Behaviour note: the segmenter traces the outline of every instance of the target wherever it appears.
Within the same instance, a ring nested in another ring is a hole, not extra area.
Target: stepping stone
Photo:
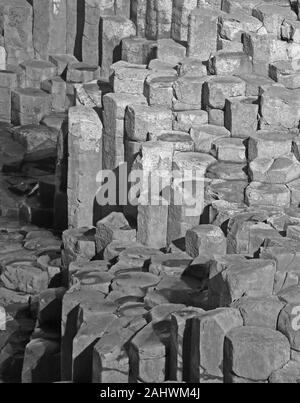
[[[174,113],[173,130],[180,131],[188,132],[190,131],[192,127],[198,126],[202,126],[208,124],[208,114],[206,111],[198,110],[189,110],[185,111],[179,111]]]
[[[225,110],[225,126],[231,133],[232,137],[243,138],[248,138],[253,133],[257,131],[258,127],[258,120],[259,106],[257,98],[236,97],[232,98],[226,99]]]
[[[149,69],[152,74],[154,72],[163,74],[172,75],[175,77],[179,76],[178,75],[176,65],[175,67],[168,63],[166,63],[158,59],[153,59],[149,62],[148,67],[148,71]]]
[[[119,274],[113,281],[110,288],[114,291],[122,290],[127,291],[127,289],[129,294],[131,291],[141,293],[146,293],[148,289],[156,286],[160,282],[160,278],[150,273],[134,272],[129,272],[126,274]]]
[[[138,64],[147,64],[152,56],[155,46],[155,42],[146,39],[142,37],[130,37],[122,40],[122,60],[123,60],[129,63]]]
[[[204,85],[209,79],[207,75],[201,76],[194,76],[184,75],[175,82],[173,86],[174,93],[173,108],[175,111],[192,110],[201,110],[202,106],[202,102],[203,90]]]
[[[190,371],[190,363],[192,358],[191,356],[189,347],[191,339],[191,323],[193,318],[197,316],[201,316],[205,311],[199,308],[188,307],[182,309],[177,312],[172,313],[171,317],[170,338],[170,378],[172,381],[185,382],[189,381]]]
[[[261,76],[262,75],[250,74],[237,74],[237,76],[243,80],[245,82],[246,86],[246,91],[245,96],[248,97],[258,97],[260,92],[260,88],[264,86],[272,86],[274,85],[274,81],[267,77]]]
[[[110,243],[104,251],[103,256],[107,261],[111,261],[119,257],[120,254],[127,249],[133,247],[133,243],[129,241],[112,241],[114,242]],[[142,247],[142,245],[138,244],[135,245],[138,247]]]
[[[176,254],[168,254],[160,256],[156,256],[152,257],[150,266],[149,267],[149,272],[158,276],[162,276],[167,275],[175,277],[181,277],[192,261],[191,257],[187,254]]]
[[[29,304],[30,295],[22,293],[7,289],[1,285],[0,290],[0,305],[4,307],[14,304]]]
[[[30,59],[34,56],[32,28],[33,26],[33,6],[25,2],[5,0],[1,4],[1,14],[5,17],[2,23],[5,47],[7,54],[7,65],[13,64],[17,65],[23,61]]]
[[[276,263],[272,260],[263,260],[259,259],[247,260],[241,256],[239,261],[236,255],[232,255],[235,257],[229,262],[225,257],[224,264],[213,263],[210,271],[209,290],[210,305],[214,307],[223,306],[227,306],[238,300],[243,296],[252,297],[267,297],[273,294],[274,283],[276,268]],[[223,258],[220,257],[221,263]]]
[[[224,162],[219,162],[209,167],[207,174],[207,178],[214,179],[218,179],[226,181],[248,181],[247,168],[244,164],[230,163]]]
[[[126,302],[122,304],[121,304],[118,309],[118,313],[121,317],[130,318],[139,317],[143,317],[148,314],[148,310],[146,310],[145,305],[144,303],[134,302]],[[117,302],[121,303],[121,299]]]
[[[213,75],[226,75],[247,74],[251,74],[253,69],[251,60],[249,56],[242,51],[237,51],[237,52],[225,50],[219,50],[210,57],[208,64],[208,71]]]
[[[280,234],[274,229],[271,225],[259,222],[248,221],[237,215],[237,216],[230,219],[228,226],[227,246],[227,250],[228,254],[240,254],[246,256],[253,257],[259,252],[260,248],[263,244],[266,239],[272,239],[281,238]]]
[[[279,369],[271,374],[270,378],[269,379],[269,383],[274,384],[272,383],[280,384],[282,383],[287,384],[298,384],[300,380],[300,363],[291,361],[290,363],[289,363],[281,369]]]
[[[206,125],[199,127],[195,127],[191,129],[191,136],[195,143],[195,152],[210,153],[213,147],[213,143],[218,139],[230,137],[230,132],[223,127],[212,125]]]
[[[125,217],[122,213],[112,213],[104,219],[98,222],[95,237],[97,253],[101,253],[111,242],[116,241],[121,241],[136,242],[136,230],[131,229],[129,224]]]
[[[150,132],[154,133],[159,132],[162,130],[172,130],[172,112],[167,109],[156,107],[151,107],[140,105],[130,105],[127,109],[125,119],[125,128],[128,139],[139,142],[143,142],[147,140],[148,133]]]
[[[36,311],[37,315],[38,322],[39,326],[50,325],[54,328],[60,327],[59,325],[61,321],[62,301],[67,290],[67,289],[62,287],[60,288],[53,288],[43,291],[38,296],[32,297],[30,303],[32,311]]]
[[[215,200],[225,201],[229,203],[233,203],[244,204],[244,196],[245,190],[249,183],[245,181],[225,180],[213,179],[206,189],[206,196],[210,201],[210,199]]]
[[[96,217],[93,220],[94,214],[95,195],[98,206],[102,202],[101,197],[96,190],[100,188],[96,178],[99,178],[99,173],[102,169],[102,131],[103,127],[100,119],[97,113],[94,109],[82,106],[78,106],[69,109],[68,117],[69,119],[68,145],[68,215],[69,227],[74,228],[78,228],[88,226],[93,226]],[[77,174],[79,171],[83,173],[79,178]]]
[[[124,329],[122,332],[105,335],[102,337],[94,347],[93,356],[93,383],[101,383],[108,382],[112,384],[117,383],[129,383],[130,367],[129,358],[123,345],[130,339],[129,332]]]
[[[99,66],[91,64],[83,63],[84,62],[80,62],[76,63],[69,63],[67,69],[67,74],[66,76],[67,82],[74,83],[86,83],[100,78],[100,70]]]
[[[223,110],[225,107],[226,99],[233,97],[244,97],[246,90],[246,83],[238,77],[232,76],[216,76],[209,80],[205,82],[203,90],[204,101],[204,105],[215,109],[219,109]]]
[[[34,15],[33,22],[33,45],[35,53],[35,57],[38,59],[47,59],[49,54],[56,53],[66,53],[66,44],[67,26],[66,22],[67,18],[67,3],[65,0],[58,3],[59,4],[49,2],[45,0],[38,1],[33,1],[33,11]]]
[[[296,89],[300,88],[300,65],[298,60],[298,66],[295,60],[294,62],[287,61],[279,61],[271,64],[269,72],[270,78],[279,83],[283,84],[286,88],[291,89]]]
[[[280,290],[299,283],[299,268],[298,264],[299,254],[299,242],[289,238],[280,238],[276,239],[267,239],[261,251],[261,258],[272,259],[276,262],[277,270],[275,278],[275,286],[274,291],[279,292]]]
[[[278,294],[278,298],[285,304],[297,304],[299,301],[299,293],[300,289],[299,285],[294,285],[284,290],[279,293]]]
[[[285,19],[292,20],[292,21],[297,19],[296,15],[291,9],[278,6],[280,5],[266,4],[259,4],[254,7],[253,12],[253,16],[260,20],[263,24],[269,34],[277,35],[280,39],[280,27]]]
[[[128,352],[131,365],[132,377],[132,381],[136,382],[139,380],[143,382],[156,382],[160,383],[165,381],[168,375],[167,360],[167,352],[169,347],[170,337],[170,325],[165,322],[162,322],[157,324],[149,324],[136,335],[130,342]]]
[[[56,77],[46,80],[41,83],[41,89],[43,90],[52,96],[52,109],[57,112],[64,112],[66,109],[66,96],[67,86],[65,81],[60,77]]]
[[[35,339],[29,342],[26,347],[22,372],[22,383],[53,383],[60,380],[60,346],[59,342],[41,339]]]
[[[66,293],[63,299],[62,320],[62,327],[61,334],[62,338],[61,351],[61,374],[62,380],[72,379],[72,367],[73,345],[73,341],[82,324],[87,322],[89,319],[92,323],[97,322],[96,328],[99,330],[99,320],[103,315],[113,321],[116,317],[113,313],[117,308],[114,303],[105,300],[105,295],[95,290],[81,290],[79,291]],[[93,333],[87,338],[87,341],[91,340]],[[104,321],[100,322],[104,325]],[[95,329],[95,326],[90,326]]]
[[[68,230],[63,233],[62,238],[63,243],[64,247],[64,259],[68,262],[67,266],[73,261],[82,263],[87,262],[91,260],[95,257],[96,253],[95,234],[95,230],[87,228],[81,228],[77,230]]]
[[[34,330],[35,320],[30,317],[30,313],[27,305],[12,305],[6,308],[6,330],[1,329],[0,334],[0,367],[1,379],[7,380],[9,382],[20,383],[22,371],[25,349],[26,346],[30,341],[31,336]]]
[[[19,143],[24,147],[28,154],[33,153],[38,151],[51,150],[56,150],[56,148],[58,137],[58,130],[49,128],[43,125],[26,125],[11,129],[13,139]]]
[[[174,152],[193,152],[194,150],[194,142],[192,138],[188,133],[179,131],[163,131],[156,133],[152,134],[150,131],[149,136],[149,140],[152,141],[156,141],[168,143],[173,147]]]
[[[292,303],[285,306],[285,307],[281,312],[279,316],[278,323],[278,330],[287,337],[293,350],[300,351],[299,325],[299,304]]]
[[[230,8],[230,12],[226,10],[227,4],[221,7],[228,14],[223,14],[220,18],[220,35],[221,37],[230,41],[236,41],[241,42],[243,32],[258,32],[262,34],[266,33],[265,29],[262,22],[258,19],[246,14],[243,7],[239,10],[232,10],[231,8],[239,6],[235,5]],[[226,1],[225,1],[225,3],[231,3]]]
[[[77,273],[72,276],[70,285],[71,289],[82,290],[89,289],[93,289],[107,295],[110,291],[110,287],[111,283],[115,276],[107,272],[98,271],[94,269],[87,269]]]
[[[150,322],[153,324],[165,321],[171,321],[171,317],[175,312],[180,311],[185,308],[185,306],[181,304],[164,304],[157,306],[150,310],[146,316],[147,319],[150,324]]]
[[[50,54],[49,57],[49,62],[53,64],[57,67],[57,74],[60,76],[65,73],[68,65],[71,64],[78,63],[78,61],[74,55],[70,54]]]
[[[267,206],[286,208],[290,206],[290,199],[291,195],[290,191],[287,186],[283,185],[269,184],[256,182],[252,182],[246,189],[246,202],[250,207]]]
[[[298,127],[299,119],[299,115],[298,111],[300,100],[300,94],[299,90],[290,90],[276,86],[273,86],[261,91],[261,129],[280,128],[284,130],[291,130]]]
[[[264,381],[268,379],[274,371],[276,371],[286,365],[290,359],[290,346],[288,340],[280,333],[270,329],[254,327],[242,327],[232,330],[226,335],[225,342],[225,361],[224,363],[225,371],[233,373],[240,377],[255,381]]]
[[[29,60],[24,62],[20,64],[21,67],[24,71],[25,83],[26,87],[39,88],[41,87],[41,83],[46,80],[53,78],[57,75],[57,69],[55,65],[50,62],[47,62],[42,60],[38,60],[32,59],[34,60]]]
[[[200,225],[188,231],[186,235],[186,251],[188,255],[194,258],[202,254],[208,255],[212,256],[216,254],[222,255],[226,254],[227,248],[227,244],[225,236],[221,229],[217,227],[210,225]]]
[[[266,328],[277,329],[278,318],[280,313],[284,307],[284,305],[277,297],[273,296],[264,298],[265,297],[256,298],[244,297],[240,299],[240,300],[233,304],[233,307],[239,309],[240,312],[243,318],[244,326],[253,326]]]
[[[292,154],[283,156],[276,159],[258,158],[254,160],[250,163],[249,168],[250,174],[252,181],[257,182],[272,184],[286,184],[300,178],[300,164],[298,160]]]
[[[143,246],[134,246],[127,248],[119,254],[119,261],[125,263],[131,264],[135,264],[135,262],[142,262],[143,265],[150,262],[150,259],[154,256],[163,256],[163,253],[156,249]]]
[[[72,274],[77,274],[82,272],[91,271],[106,273],[110,268],[110,265],[108,261],[103,260],[94,260],[96,261],[82,262],[72,262],[69,267],[69,273]]]
[[[176,80],[177,82],[177,78],[173,75],[169,76],[165,75],[165,76],[159,73],[153,73],[147,77],[144,86],[144,93],[147,99],[149,106],[160,106],[168,108],[172,108],[173,96],[173,85]]]
[[[257,158],[274,159],[285,156],[290,154],[292,150],[292,144],[294,137],[288,133],[284,133],[281,131],[273,131],[261,130],[256,133],[251,135],[249,139],[248,146],[248,157],[251,162]]]
[[[129,19],[129,15],[127,16],[123,14],[114,16],[108,15],[109,14],[115,14],[114,5],[99,5],[99,7],[107,8],[112,7],[113,8],[112,13],[107,13],[104,9],[101,13],[100,11],[101,21],[99,32],[97,24],[95,24],[95,34],[91,36],[90,26],[85,26],[86,33],[89,34],[88,38],[84,38],[83,43],[83,56],[84,60],[88,60],[92,59],[94,63],[100,63],[102,70],[102,76],[108,78],[111,64],[115,61],[116,53],[120,53],[117,59],[121,57],[121,49],[118,49],[123,39],[136,36],[136,27],[133,22]],[[95,43],[89,48],[87,53],[85,45],[86,39],[91,40]],[[99,60],[97,60],[97,52],[93,51],[99,47]],[[92,19],[94,22],[94,13],[93,11],[94,7],[91,7]],[[98,45],[98,34],[100,42]]]
[[[238,328],[244,324],[240,313],[238,309],[228,308],[220,308],[202,315],[198,315],[191,319],[191,328],[190,343],[191,347],[190,358],[190,381],[198,383],[214,377],[219,378],[221,382],[223,379],[224,341],[227,334],[233,329]]]
[[[180,61],[186,57],[186,48],[182,45],[176,42],[172,39],[158,39],[157,43],[156,54],[156,58],[166,63],[176,66]],[[165,7],[168,7],[167,3]]]
[[[199,296],[199,294],[203,287],[203,283],[198,279],[186,276],[180,279],[169,276],[164,276],[158,285],[153,291],[149,290],[145,298],[145,302],[148,307],[152,308],[158,305],[165,304],[181,304],[189,306],[195,306],[194,298]]]
[[[244,140],[240,138],[222,138],[214,141],[212,145],[212,153],[219,161],[233,163],[239,163],[243,164],[247,162],[247,149]]]
[[[72,381],[78,383],[91,383],[93,375],[93,350],[94,346],[108,330],[117,319],[116,315],[108,314],[101,314],[96,317],[95,316],[86,320],[81,326],[73,340],[72,355]]]
[[[124,93],[134,95],[140,95],[140,96],[144,94],[144,87],[146,79],[150,73],[143,65],[134,65],[127,63],[122,64],[124,65],[119,65],[115,70],[111,80],[112,80],[113,89],[115,93]],[[114,64],[111,68],[113,68]]]
[[[207,67],[204,62],[196,58],[190,58],[188,57],[180,61],[178,68],[179,75],[180,77],[185,76],[192,76],[196,77],[197,76],[199,77],[207,75]],[[176,23],[175,21],[174,26]]]
[[[0,277],[5,287],[11,290],[14,290],[28,294],[36,294],[46,290],[48,287],[49,282],[48,273],[33,265],[33,263],[29,261],[19,261],[13,263],[7,264]]]
[[[217,50],[218,24],[219,16],[219,12],[216,12],[216,9],[205,7],[198,7],[193,9],[190,15],[189,24],[189,33],[187,53],[187,57],[194,57],[204,61],[208,60],[211,54]],[[205,39],[202,35],[203,32],[206,32]]]
[[[43,91],[36,88],[20,88],[12,90],[12,123],[15,125],[24,125],[33,124],[37,125],[44,117],[50,113],[51,109],[51,96]]]

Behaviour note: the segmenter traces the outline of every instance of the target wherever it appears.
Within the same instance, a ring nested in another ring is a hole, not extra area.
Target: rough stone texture
[[[255,381],[266,381],[272,373],[287,364],[290,358],[290,347],[287,339],[280,333],[270,329],[251,327],[242,327],[232,330],[228,333],[225,339],[225,348],[226,370],[241,377]]]
[[[102,124],[96,112],[92,109],[85,107],[75,107],[70,109],[69,114],[69,156],[68,179],[68,205],[69,225],[74,228],[88,226],[92,226],[94,221],[94,207],[97,190],[97,176],[102,168],[102,146],[101,142],[102,136]]]
[[[64,54],[67,50],[66,42],[67,36],[67,9],[66,0],[33,0],[34,23],[33,24],[33,45],[36,58],[47,60],[50,54]]]
[[[299,1],[279,0],[85,0],[0,0],[0,213],[0,382],[49,383],[151,383],[155,382],[238,383],[299,383],[300,346],[299,342],[300,220],[300,147],[299,132],[300,42]]]
[[[35,88],[18,88],[12,91],[12,121],[15,125],[38,124],[46,115],[50,113],[51,109],[51,96],[40,90]]]
[[[31,6],[26,2],[19,0],[5,0],[1,2],[0,10],[1,16],[1,28],[4,33],[4,44],[7,54],[7,64],[12,65],[17,64],[33,57],[34,53],[33,48],[32,30],[33,22],[33,11]]]

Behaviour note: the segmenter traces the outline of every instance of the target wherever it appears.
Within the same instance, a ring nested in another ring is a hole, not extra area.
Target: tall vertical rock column
[[[80,29],[80,25],[79,20],[83,21],[83,15],[82,11],[78,5],[80,2],[72,0],[66,0],[66,53],[71,55],[75,54],[78,58],[77,52],[79,47],[79,51],[81,54],[81,46],[83,30],[83,24],[82,22],[81,27],[80,44],[76,43],[77,39],[78,32]],[[83,1],[81,1],[82,5],[83,10]]]
[[[199,7],[194,9],[191,13],[189,18],[188,41],[188,57],[194,57],[204,61],[209,59],[210,54],[217,51],[218,27],[218,21],[219,17],[218,12],[214,9],[207,7]]]
[[[2,0],[0,3],[0,29],[3,33],[4,44],[7,54],[7,65],[16,65],[23,61],[33,57],[32,29],[33,21],[33,13],[32,8],[28,2],[20,0]]]
[[[172,17],[173,5],[173,0],[149,0],[147,4],[146,21],[146,28],[145,32],[147,38],[155,40],[163,38],[170,38],[171,34]]]
[[[99,51],[98,52],[100,39],[99,33],[99,29],[100,19],[102,16],[109,15],[113,16],[115,12],[115,4],[114,0],[85,0],[84,17],[84,28],[82,44],[82,57],[83,61],[90,64],[94,64],[99,65],[100,60]]]
[[[173,4],[172,19],[172,38],[177,41],[187,41],[188,34],[189,16],[193,9],[197,7],[197,0],[174,0]]]
[[[121,45],[122,39],[132,36],[136,36],[136,28],[133,22],[129,19],[118,16],[103,16],[101,19],[101,26],[100,31],[101,35],[100,44],[100,59],[101,71],[102,77],[108,78],[111,65],[115,62],[121,60]]]
[[[138,216],[138,226],[137,241],[147,246],[159,249],[166,247],[167,239],[169,193],[169,189],[171,182],[173,154],[173,147],[171,143],[155,141],[153,142],[149,141],[142,145],[142,158],[141,162],[142,176],[142,184],[141,195],[139,199]]]
[[[102,124],[100,119],[96,112],[91,108],[80,106],[70,108],[69,113],[69,123],[68,146],[69,153],[68,174],[68,214],[69,228],[91,227],[93,224],[94,206],[97,189],[97,175],[102,169]]]
[[[47,60],[49,55],[52,54],[66,53],[66,46],[67,30],[66,26],[67,18],[67,13],[66,0],[33,0],[34,21],[33,28],[33,41],[35,56],[37,58]]]
[[[131,5],[131,18],[132,20],[135,24],[137,28],[137,35],[140,37],[145,37],[146,29],[146,24],[147,4],[147,0],[132,0]]]

